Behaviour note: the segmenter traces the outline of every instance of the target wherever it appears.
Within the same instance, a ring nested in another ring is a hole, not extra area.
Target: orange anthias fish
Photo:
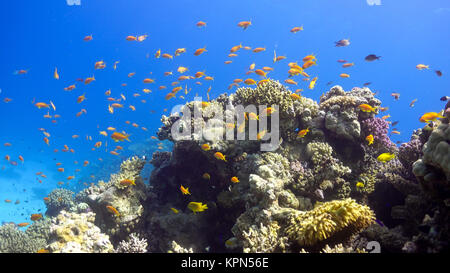
[[[200,48],[195,51],[194,54],[195,56],[199,56],[200,55],[204,52],[207,52],[206,47],[202,48]]]
[[[251,22],[251,21],[242,21],[237,24],[238,27],[242,27],[244,31],[245,30],[250,26],[252,25]]]
[[[233,183],[239,183],[240,182],[238,178],[238,177],[235,176],[233,177],[229,180]]]
[[[290,30],[290,32],[295,33],[300,32],[298,31],[303,31],[303,26],[299,26],[301,27],[295,27]]]
[[[183,185],[180,185],[180,189],[183,195],[191,195],[190,191],[189,193],[189,189],[188,187],[186,188],[183,187]]]
[[[87,36],[86,36],[82,39],[85,41],[89,41],[93,40],[93,35],[92,34]]]
[[[425,69],[429,69],[429,65],[419,64],[417,66],[416,64],[416,69],[421,70]]]
[[[308,127],[307,129],[300,130],[297,135],[297,137],[298,137],[302,138],[306,136],[306,135],[309,131]]]
[[[71,85],[69,86],[64,88],[65,91],[73,91],[71,90],[75,89],[76,86],[75,85]]]
[[[131,141],[129,139],[129,135],[122,133],[118,132],[114,132],[111,136],[111,137],[115,142],[127,140],[127,141]]]
[[[136,185],[134,180],[129,179],[125,179],[125,180],[120,181],[120,185],[124,186],[128,186],[132,185],[134,186]]]
[[[206,22],[200,21],[196,23],[197,28],[198,27],[202,27],[206,26]]]
[[[36,221],[42,218],[43,216],[41,213],[39,214],[31,214],[31,217],[29,218],[33,221]]]
[[[120,216],[120,214],[117,209],[112,206],[108,205],[107,207],[106,205],[107,210],[111,213],[112,213],[117,216]]]
[[[429,112],[422,115],[422,117],[418,120],[421,122],[427,122],[427,123],[431,121],[436,121],[437,118],[446,118],[439,113],[435,112]]]
[[[34,105],[39,109],[45,108],[49,108],[51,107],[47,104],[43,102],[38,102]]]
[[[136,36],[132,36],[130,35],[126,37],[126,40],[129,41],[137,41],[137,37]]]
[[[81,103],[82,102],[86,99],[85,94],[82,95],[77,98],[77,103]]]
[[[226,163],[227,161],[225,155],[224,155],[220,152],[216,152],[214,155],[215,158],[221,160],[225,161]]]
[[[58,80],[59,79],[59,75],[57,71],[57,69],[55,66],[54,74],[54,78]]]
[[[287,79],[286,78],[285,83],[290,84],[297,85],[298,83],[291,79]]]
[[[375,112],[378,107],[373,107],[370,105],[366,104],[362,104],[358,106],[359,109],[364,112]]]
[[[91,77],[89,77],[84,80],[84,82],[86,85],[92,82],[93,81],[95,81],[95,77],[93,76]]]
[[[139,42],[143,42],[148,36],[149,35],[141,35],[137,37],[137,41]]]

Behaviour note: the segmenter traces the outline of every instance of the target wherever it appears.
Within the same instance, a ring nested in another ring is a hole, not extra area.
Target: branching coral
[[[45,240],[37,237],[32,237],[22,231],[17,229],[14,224],[7,224],[0,227],[0,253],[34,253],[45,246],[46,242]]]
[[[132,233],[131,235],[130,233],[128,240],[124,240],[120,242],[115,252],[118,253],[146,253],[148,244],[146,239],[141,237],[140,235],[136,233]]]
[[[374,213],[366,206],[357,204],[355,200],[349,199],[337,200],[319,204],[313,210],[304,212],[298,211],[292,214],[289,220],[289,225],[286,229],[286,233],[289,237],[297,242],[301,246],[313,246],[323,241],[332,239],[337,236],[343,236],[358,232],[372,224],[374,220]]]

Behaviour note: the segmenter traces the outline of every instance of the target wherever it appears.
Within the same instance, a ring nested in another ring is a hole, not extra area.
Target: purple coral
[[[394,145],[395,147],[395,144],[391,142],[390,138],[387,136],[389,127],[389,125],[386,121],[382,119],[377,117],[373,117],[373,118],[366,119],[361,122],[362,130],[364,133],[365,131],[366,136],[372,134],[374,138],[374,144],[379,147],[382,148],[386,148],[387,150],[391,150]]]
[[[422,152],[423,143],[422,142],[419,138],[415,138],[406,143],[402,143],[399,149],[399,152],[398,157],[403,166],[409,170],[411,170],[412,166],[413,163],[421,157],[423,153]]]

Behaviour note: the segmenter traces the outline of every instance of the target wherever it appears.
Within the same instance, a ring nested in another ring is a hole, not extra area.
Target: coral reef
[[[48,195],[46,217],[35,222],[24,233],[12,225],[0,226],[0,239],[0,252],[35,252],[41,249],[51,252],[109,252],[124,253],[163,252],[178,253],[209,252],[282,253],[293,252],[352,253],[371,252],[370,243],[378,242],[382,252],[441,252],[449,250],[450,162],[450,130],[447,119],[442,119],[414,132],[410,141],[398,147],[388,137],[389,123],[377,116],[381,103],[367,87],[344,91],[342,87],[335,86],[321,96],[319,104],[308,98],[295,96],[289,89],[278,82],[269,79],[253,88],[238,88],[235,94],[222,94],[214,100],[187,102],[181,109],[182,114],[176,113],[161,118],[162,125],[157,132],[159,140],[168,140],[174,144],[171,152],[154,152],[150,163],[154,166],[147,186],[141,174],[147,158],[134,156],[121,163],[119,172],[111,174],[108,182],[100,181],[78,193],[74,199],[72,191],[57,189]],[[267,133],[275,133],[269,137],[279,140],[279,145],[263,150],[261,145],[268,142],[264,137],[252,139],[252,122],[257,123],[255,116],[268,121]],[[387,162],[381,162],[376,158],[383,152],[393,152],[397,157]],[[192,212],[191,202],[198,202],[207,206],[207,210]],[[272,105],[279,115],[265,115],[263,110]],[[361,104],[369,104],[375,111],[365,112],[360,109]],[[372,134],[375,141],[371,145],[365,138]],[[299,136],[299,130],[308,129],[307,134]],[[142,148],[138,145],[133,148],[136,153]],[[243,139],[237,136],[244,131]]]
[[[46,249],[53,253],[106,253],[113,252],[113,246],[109,240],[109,236],[105,234],[101,233],[100,229],[94,223],[95,217],[95,213],[91,212],[85,213],[72,213],[62,210],[59,215],[52,219],[52,223],[50,227],[50,242],[46,247]]]
[[[31,236],[25,232],[20,230],[13,224],[6,224],[1,226],[0,227],[0,253],[33,253],[37,252],[41,248],[45,247],[46,243],[45,239],[41,238],[38,236]]]
[[[125,239],[131,233],[139,229],[142,222],[144,208],[142,204],[147,197],[146,192],[146,187],[140,175],[141,170],[144,167],[145,161],[138,157],[133,157],[121,163],[120,172],[116,174],[112,174],[108,183],[101,182],[88,188],[77,194],[76,201],[87,203],[96,216],[96,224],[100,227],[102,231],[110,235],[113,242],[118,242]],[[127,183],[123,183],[124,180],[133,181],[134,185]],[[111,208],[115,209],[117,213],[111,211]]]
[[[58,188],[49,193],[48,197],[49,198],[45,200],[45,203],[47,207],[46,215],[50,216],[54,216],[58,215],[59,212],[64,209],[69,210],[75,204],[74,201],[74,195],[75,193],[69,190],[61,188]]]
[[[291,239],[295,240],[299,246],[311,246],[315,245],[319,242],[328,240],[333,241],[345,240],[342,238],[337,239],[332,237],[347,236],[359,232],[374,222],[374,213],[366,206],[357,204],[353,199],[346,199],[344,200],[337,200],[324,203],[317,205],[313,210],[305,212],[294,212],[289,218],[289,225],[285,231]]]

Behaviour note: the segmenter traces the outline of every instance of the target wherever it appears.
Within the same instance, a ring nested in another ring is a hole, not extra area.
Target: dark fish
[[[442,76],[442,72],[439,70],[435,70],[435,72],[437,75],[437,76],[441,77]]]
[[[333,83],[331,80],[330,82],[327,82],[326,86],[327,84],[327,86]]]
[[[340,40],[336,42],[335,41],[335,46],[337,47],[341,47],[348,46],[350,43],[348,39],[344,39]]]
[[[396,126],[399,122],[400,121],[394,121],[392,124],[392,126]]]
[[[450,96],[444,96],[439,99],[442,101],[449,101],[450,100]]]
[[[381,58],[381,56],[376,56],[375,54],[371,54],[365,57],[366,62],[367,61],[372,61],[377,60]]]
[[[396,141],[396,144],[400,144],[402,142],[400,141]]]
[[[363,84],[363,86],[367,86],[371,84],[371,82],[367,82]]]

